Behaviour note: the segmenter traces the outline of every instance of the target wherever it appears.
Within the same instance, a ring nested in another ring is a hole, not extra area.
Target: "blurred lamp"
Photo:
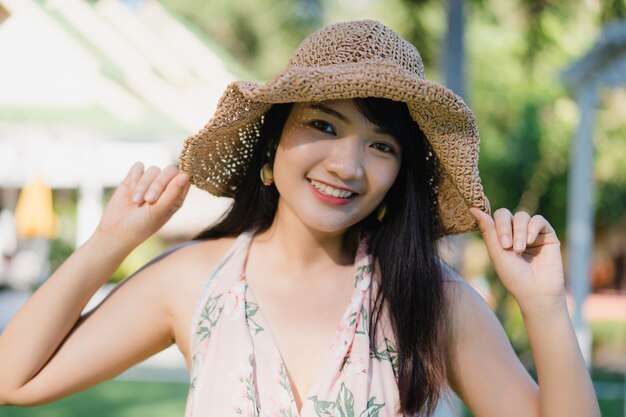
[[[37,178],[34,182],[30,183],[21,190],[18,200],[15,215],[17,230],[18,235],[22,238],[43,238],[50,239],[56,237],[55,216],[52,205],[52,190],[45,184],[41,178]]]

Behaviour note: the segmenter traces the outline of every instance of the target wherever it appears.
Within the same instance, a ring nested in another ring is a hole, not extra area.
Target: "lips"
[[[337,188],[319,181],[308,179],[309,182],[321,193],[331,197],[344,199],[348,199],[352,198],[358,194],[358,193],[345,189],[341,188]]]

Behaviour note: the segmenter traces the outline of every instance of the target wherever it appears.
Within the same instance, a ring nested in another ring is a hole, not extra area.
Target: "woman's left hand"
[[[559,241],[552,227],[545,218],[539,215],[531,216],[523,210],[512,215],[509,210],[502,208],[495,211],[493,217],[475,208],[471,208],[470,212],[477,221],[496,271],[506,289],[511,293],[523,310],[534,305],[545,303],[562,302],[565,296],[563,270]]]

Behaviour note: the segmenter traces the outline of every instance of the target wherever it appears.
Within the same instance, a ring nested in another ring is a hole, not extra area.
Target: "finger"
[[[144,165],[140,162],[135,162],[131,167],[123,181],[124,185],[125,184],[133,191],[142,175],[144,171]]]
[[[169,183],[178,173],[177,167],[173,166],[167,166],[154,180],[149,186],[144,198],[146,202],[151,203],[155,202],[159,197]]]
[[[498,242],[498,237],[496,231],[494,221],[491,216],[476,208],[470,208],[470,213],[476,220],[478,224],[479,230],[488,247],[495,247],[500,244]]]
[[[174,214],[182,205],[190,187],[189,175],[184,173],[178,173],[167,185],[161,196],[154,204],[155,209],[161,213],[163,213],[168,217]]]
[[[137,183],[132,199],[133,202],[140,204],[144,202],[145,193],[150,185],[159,174],[161,171],[158,167],[152,166],[145,171]]]
[[[529,245],[537,242],[539,235],[549,233],[554,233],[554,230],[550,224],[543,216],[539,215],[534,215],[530,220],[528,224],[528,233],[527,244]]]
[[[508,249],[512,247],[513,243],[512,221],[513,217],[510,211],[504,208],[500,208],[494,212],[494,220],[498,239],[501,245],[504,249]]]
[[[527,238],[527,234],[528,224],[530,220],[530,216],[527,212],[519,211],[514,215],[513,220],[513,225],[514,247],[515,252],[520,253],[524,251],[526,247],[528,236]]]

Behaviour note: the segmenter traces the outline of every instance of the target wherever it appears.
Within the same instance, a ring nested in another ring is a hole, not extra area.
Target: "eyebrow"
[[[349,120],[345,115],[340,112],[325,105],[320,103],[312,103],[307,107],[317,110],[321,111],[330,115],[334,116],[344,122],[348,122]],[[391,135],[391,133],[383,129],[377,125],[372,122],[374,126],[374,131],[380,134]]]
[[[337,118],[345,122],[347,122],[349,119],[344,115],[340,112],[333,109],[323,104],[319,103],[313,103],[308,106],[309,107],[313,109],[318,110],[336,117]]]

